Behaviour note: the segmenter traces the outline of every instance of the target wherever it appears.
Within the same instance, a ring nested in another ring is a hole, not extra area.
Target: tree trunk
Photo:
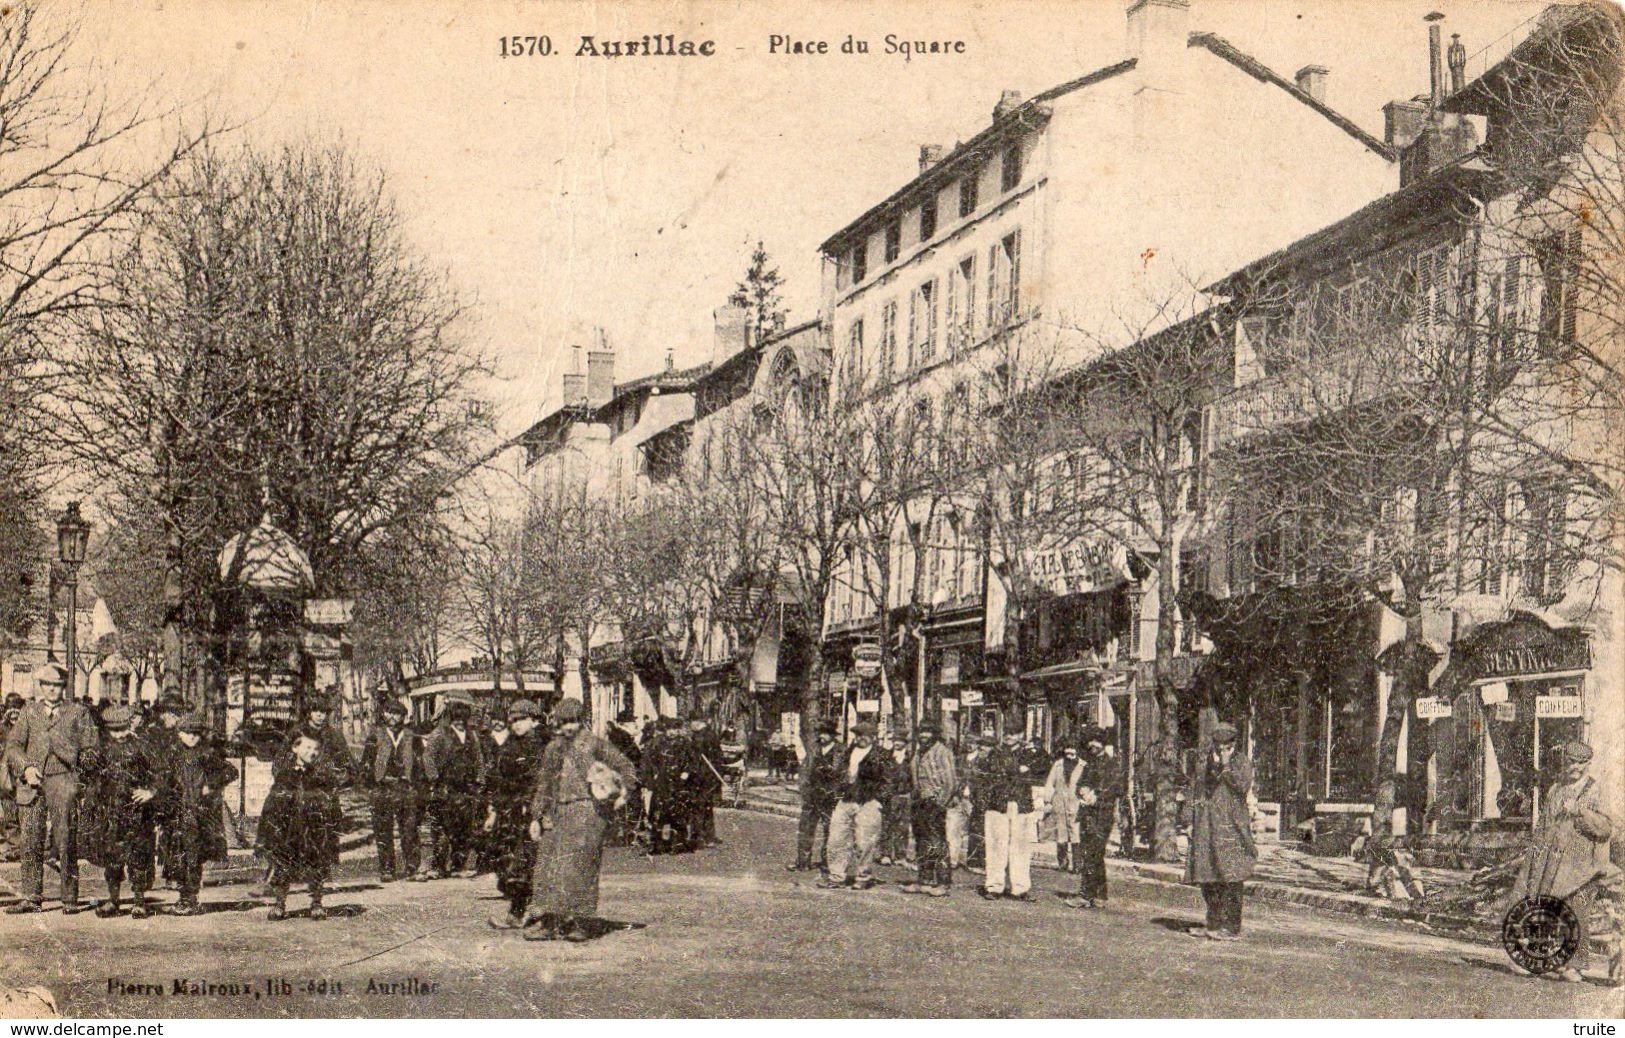
[[[1179,859],[1177,840],[1178,814],[1177,792],[1179,781],[1179,691],[1173,679],[1173,665],[1176,643],[1174,608],[1177,591],[1177,561],[1173,544],[1159,544],[1158,573],[1158,608],[1153,675],[1160,718],[1158,741],[1154,756],[1155,772],[1153,781],[1154,819],[1152,846],[1157,861],[1172,862]]]
[[[803,675],[805,684],[802,691],[800,728],[802,744],[806,751],[801,765],[800,776],[803,784],[807,781],[814,758],[814,751],[817,747],[816,727],[819,720],[820,704],[823,700],[822,685],[824,674],[823,646],[820,640],[811,645],[804,667]]]
[[[1408,600],[1405,604],[1405,636],[1401,648],[1401,657],[1389,697],[1378,741],[1375,785],[1372,798],[1373,804],[1372,832],[1375,837],[1387,838],[1393,835],[1393,812],[1397,795],[1398,752],[1401,734],[1411,703],[1420,691],[1425,691],[1430,662],[1424,638],[1420,602]]]

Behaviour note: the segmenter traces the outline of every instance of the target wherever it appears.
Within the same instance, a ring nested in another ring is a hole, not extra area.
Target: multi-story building
[[[921,147],[919,175],[823,242],[823,308],[833,348],[834,407],[851,406],[870,393],[916,396],[923,414],[977,383],[1017,338],[1071,366],[1156,330],[1156,303],[1193,289],[1187,279],[1217,276],[1395,188],[1398,181],[1397,151],[1327,105],[1328,69],[1311,64],[1290,81],[1215,34],[1191,30],[1189,0],[1138,0],[1127,7],[1129,52],[1124,59],[1025,99],[1004,91],[987,127],[954,148]],[[908,648],[923,657],[927,700],[949,704],[967,724],[997,730],[1019,726],[1047,739],[1055,729],[1045,703],[1017,704],[997,679],[1006,642],[1001,609],[986,609],[988,601],[1027,590],[1001,586],[999,559],[988,560],[969,507],[935,509],[924,537],[910,537],[914,514],[899,514],[890,586],[879,595],[858,551],[837,583],[829,664],[835,688],[845,688],[852,643],[875,640],[880,605],[895,611],[909,604],[912,543],[929,544],[926,644]],[[878,708],[882,697],[862,687],[838,693],[842,714]],[[1074,595],[1108,590],[1091,586],[1071,588]]]
[[[1209,583],[1220,604],[1210,678],[1214,704],[1248,728],[1262,808],[1287,826],[1311,815],[1369,816],[1384,774],[1383,727],[1397,725],[1396,833],[1526,834],[1538,808],[1542,770],[1562,743],[1581,736],[1598,743],[1599,760],[1618,762],[1622,700],[1617,608],[1621,581],[1598,537],[1597,510],[1617,507],[1617,495],[1578,492],[1571,480],[1607,444],[1613,419],[1568,386],[1562,402],[1548,392],[1581,343],[1598,341],[1598,309],[1582,300],[1587,229],[1546,202],[1567,186],[1551,164],[1521,161],[1532,153],[1582,155],[1593,113],[1572,111],[1600,97],[1618,103],[1620,22],[1597,7],[1554,7],[1514,50],[1469,84],[1461,47],[1446,56],[1432,28],[1433,83],[1426,99],[1389,106],[1390,139],[1404,150],[1404,187],[1211,285],[1233,301],[1269,299],[1235,324],[1234,387],[1216,405],[1213,425],[1220,467],[1262,458],[1217,524]],[[1294,466],[1268,464],[1276,443],[1313,446],[1320,435],[1374,444],[1373,456],[1394,462],[1356,486],[1371,498],[1366,528],[1347,530],[1325,524],[1325,488],[1301,490]],[[1390,708],[1406,639],[1420,642],[1430,664],[1425,693],[1402,712]],[[1398,558],[1392,586],[1368,590],[1381,565]],[[1478,149],[1471,115],[1485,118],[1489,147]],[[1415,436],[1415,455],[1378,440]],[[1367,593],[1349,594],[1351,575],[1367,579]],[[1407,531],[1418,541],[1409,547],[1385,543]],[[1531,91],[1569,100],[1547,107]],[[1620,787],[1617,763],[1610,763],[1609,790]]]

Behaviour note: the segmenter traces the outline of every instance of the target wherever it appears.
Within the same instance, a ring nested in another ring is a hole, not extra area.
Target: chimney
[[[1465,48],[1460,41],[1460,34],[1452,34],[1452,42],[1447,51],[1447,62],[1450,74],[1451,94],[1459,93],[1465,86],[1465,68],[1467,55]]]
[[[926,144],[920,146],[919,155],[919,172],[923,173],[942,160],[944,153],[943,146],[934,144]],[[996,107],[995,118],[999,114]]]
[[[1165,59],[1185,50],[1188,45],[1190,6],[1189,0],[1131,0],[1126,11],[1129,55],[1141,63]]]
[[[577,405],[585,402],[587,397],[587,376],[583,373],[565,373],[562,378],[562,401],[565,406]]]
[[[1421,133],[1424,127],[1428,108],[1423,100],[1391,102],[1383,106],[1385,134],[1385,143],[1396,149],[1403,149],[1411,144]]]
[[[714,336],[711,360],[713,368],[718,367],[736,354],[749,347],[751,335],[749,307],[727,305],[713,311]]]
[[[586,393],[587,404],[596,407],[609,402],[613,396],[615,355],[612,350],[603,349],[590,351],[587,356]]]
[[[1430,107],[1437,108],[1443,99],[1444,93],[1444,66],[1441,41],[1441,30],[1438,23],[1443,20],[1444,14],[1437,12],[1431,12],[1423,19],[1428,23],[1429,43],[1430,95]]]
[[[1309,64],[1298,70],[1295,77],[1298,88],[1317,102],[1326,103],[1326,86],[1329,70],[1324,66],[1316,64]]]
[[[1002,119],[1021,105],[1022,97],[1020,91],[1006,89],[1002,91],[1000,99],[993,109],[993,116],[994,120]],[[922,164],[924,159],[924,152],[922,148]]]

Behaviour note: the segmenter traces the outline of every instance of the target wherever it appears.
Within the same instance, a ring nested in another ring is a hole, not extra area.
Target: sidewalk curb
[[[1499,930],[1492,925],[1474,918],[1416,911],[1399,905],[1360,895],[1303,889],[1273,882],[1255,880],[1246,883],[1244,889],[1247,896],[1264,902],[1293,905],[1344,915],[1420,925],[1436,931],[1449,931],[1451,936],[1481,944],[1500,946]],[[1107,862],[1108,872],[1174,886],[1185,886],[1182,867],[1176,865],[1134,861],[1111,857]],[[799,818],[799,807],[749,800],[735,809],[788,818]],[[1054,869],[1054,864],[1035,860],[1035,867]]]

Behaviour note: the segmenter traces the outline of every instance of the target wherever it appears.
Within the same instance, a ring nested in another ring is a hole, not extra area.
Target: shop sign
[[[1511,648],[1484,653],[1480,670],[1480,677],[1501,677],[1571,671],[1588,670],[1591,666],[1590,646],[1586,640],[1579,639],[1552,644]]]
[[[1449,701],[1440,697],[1424,697],[1416,700],[1415,705],[1416,715],[1419,720],[1426,720],[1447,719],[1452,717],[1452,706]]]
[[[310,655],[319,659],[337,659],[342,657],[343,644],[339,635],[321,630],[305,630],[303,634],[303,646]]]
[[[941,708],[944,713],[954,713],[958,711],[960,707],[960,702],[958,698],[943,697],[941,701]]]
[[[859,643],[853,647],[852,653],[853,659],[853,673],[860,678],[874,677],[879,674],[882,655],[881,647],[876,643]]]
[[[856,701],[856,710],[860,713],[878,713],[880,708],[880,701],[877,699],[863,699],[861,698]]]
[[[960,701],[963,706],[967,707],[983,705],[983,694],[980,689],[962,689],[960,696]]]
[[[844,697],[847,687],[847,675],[843,672],[832,672],[829,676],[829,689],[832,696],[839,697]]]
[[[1487,706],[1507,703],[1509,696],[1508,685],[1504,682],[1492,682],[1481,687],[1480,692],[1482,702]]]
[[[800,726],[800,713],[795,711],[786,711],[781,713],[781,724],[780,731],[785,740],[792,741],[798,737]]]
[[[1493,714],[1496,721],[1501,722],[1512,722],[1516,720],[1517,715],[1516,704],[1511,702],[1500,702],[1495,705]]]
[[[1046,550],[1025,553],[1026,575],[1031,581],[1058,595],[1099,591],[1117,585],[1128,578],[1126,553],[1122,546],[1111,542],[1089,541]]]
[[[948,651],[943,653],[939,679],[941,684],[946,685],[958,684],[960,678],[960,658],[958,652]]]
[[[319,626],[346,626],[353,620],[354,599],[309,599],[304,601],[304,614],[306,623]]]
[[[1537,697],[1535,701],[1536,718],[1577,718],[1582,716],[1583,697],[1576,695],[1549,695]]]

